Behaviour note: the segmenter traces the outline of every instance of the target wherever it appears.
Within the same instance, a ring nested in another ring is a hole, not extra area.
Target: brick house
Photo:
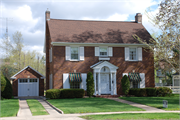
[[[142,24],[142,16],[139,12],[135,17],[135,21],[126,22],[114,21],[99,21],[77,20],[50,19],[50,11],[47,10],[45,13],[45,26],[46,24],[45,37],[44,51],[46,54],[46,89],[50,89],[54,88],[58,89],[67,88],[81,88],[86,90],[86,80],[88,72],[92,72],[94,77],[95,91],[94,95],[103,95],[101,94],[118,95],[122,94],[121,80],[124,75],[128,75],[130,79],[131,83],[131,87],[139,88],[150,87],[154,87],[154,58],[152,53],[144,49],[145,45],[138,42],[138,40],[134,39],[133,35],[137,35],[144,40],[148,40],[152,38],[148,32]]]

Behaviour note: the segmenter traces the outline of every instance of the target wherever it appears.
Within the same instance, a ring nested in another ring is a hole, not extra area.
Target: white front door
[[[39,83],[38,79],[19,79],[18,82],[18,96],[39,96]]]
[[[101,94],[109,94],[110,93],[109,88],[109,74],[101,74],[100,78],[101,80],[101,86],[100,84],[101,88]]]

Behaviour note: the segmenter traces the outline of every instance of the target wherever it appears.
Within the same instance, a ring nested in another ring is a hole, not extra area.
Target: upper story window
[[[100,56],[108,56],[108,52],[107,54],[108,49],[106,48],[101,48],[100,46]]]
[[[84,46],[66,46],[65,49],[65,59],[71,61],[83,61],[84,59]]]
[[[130,60],[136,60],[137,57],[136,52],[136,48],[129,48],[129,56]]]
[[[78,47],[71,47],[71,59],[74,60],[78,60]]]

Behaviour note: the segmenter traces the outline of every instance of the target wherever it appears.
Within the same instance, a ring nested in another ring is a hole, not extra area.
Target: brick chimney
[[[136,23],[142,23],[142,14],[140,13],[136,13],[135,20]]]
[[[44,19],[49,20],[50,20],[50,11],[48,9],[48,7],[45,13],[45,17],[47,18]]]

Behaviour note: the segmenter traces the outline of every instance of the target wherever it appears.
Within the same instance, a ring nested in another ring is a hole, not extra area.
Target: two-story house
[[[142,24],[142,16],[139,12],[135,17],[135,21],[100,21],[78,20],[74,20],[54,19],[50,18],[50,11],[47,10],[45,13],[45,23],[46,27],[45,32],[45,40],[44,51],[46,54],[46,89],[50,89],[54,88],[58,89],[67,88],[81,88],[86,90],[86,80],[88,72],[92,72],[94,77],[95,91],[94,95],[103,95],[101,94],[118,95],[122,94],[121,80],[124,75],[128,75],[130,79],[131,83],[131,87],[138,88],[151,87],[155,87],[154,78],[154,61],[153,54],[149,52],[149,50],[143,47],[147,47],[134,38],[133,35],[137,35],[144,40],[148,41],[151,37],[147,30],[146,30]]]

